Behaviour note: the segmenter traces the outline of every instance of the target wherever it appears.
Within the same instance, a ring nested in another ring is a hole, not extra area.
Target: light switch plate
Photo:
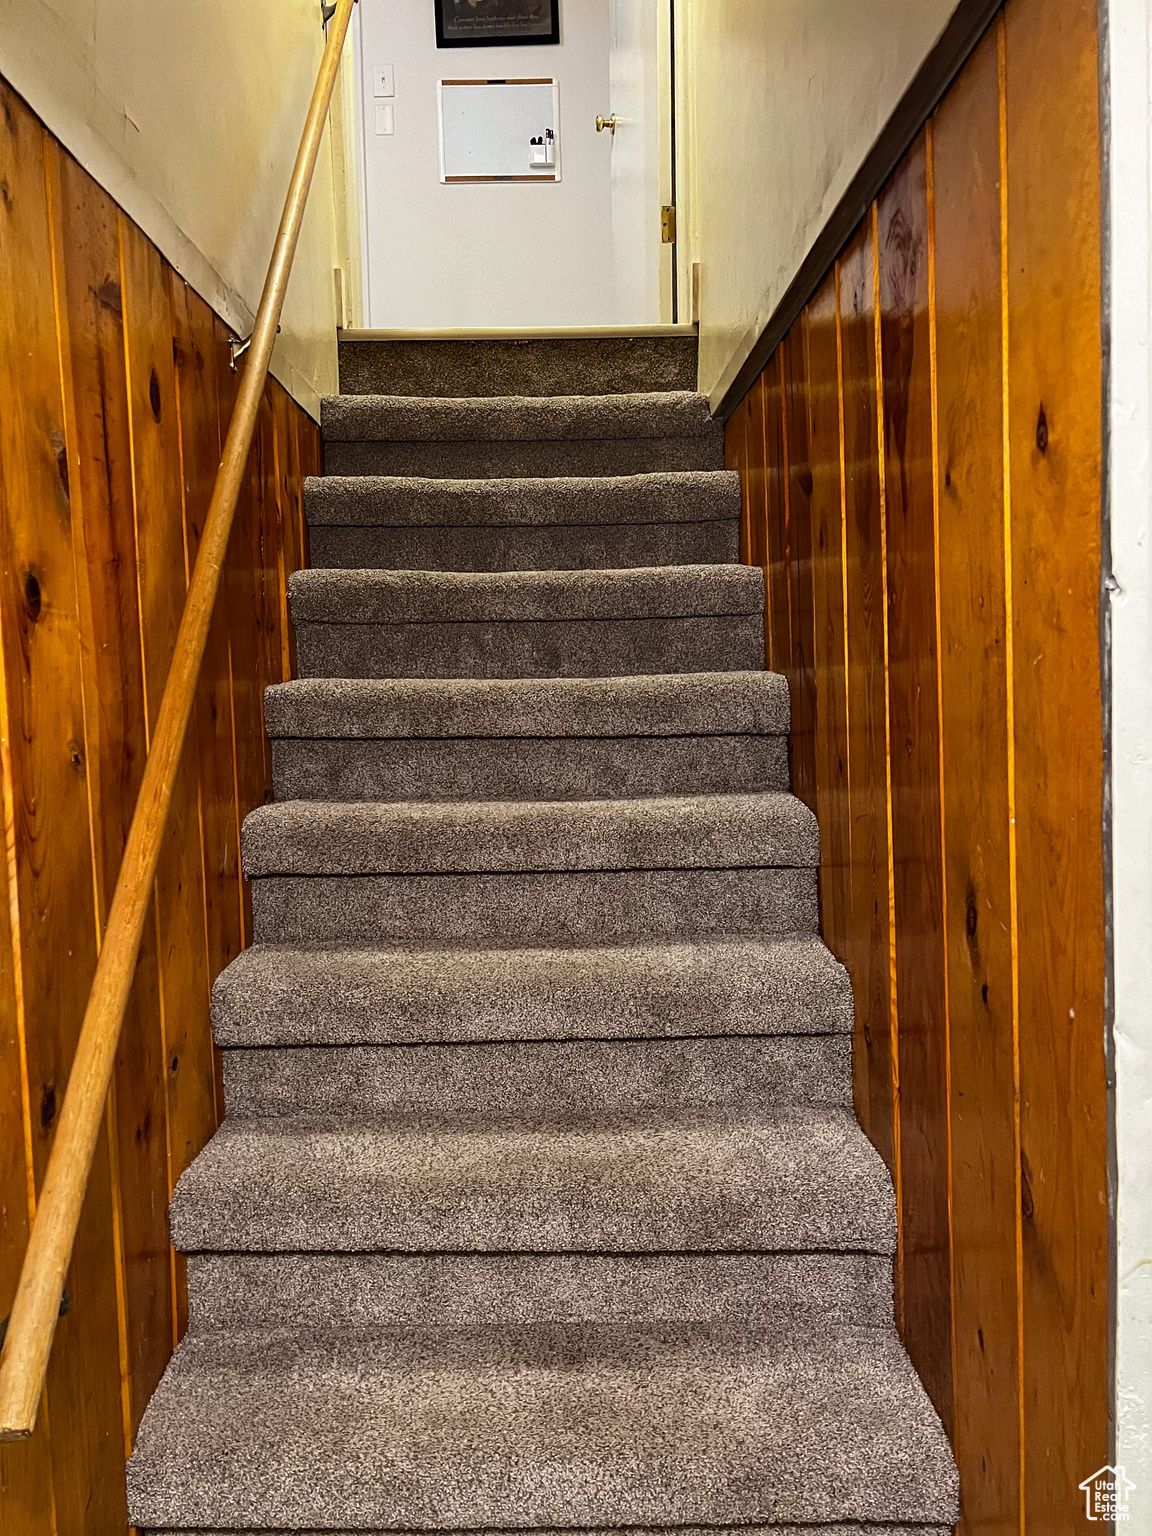
[[[374,67],[373,74],[374,97],[394,97],[395,92],[394,67],[391,63]]]
[[[378,102],[375,106],[375,131],[377,136],[384,136],[393,135],[395,131],[394,120],[394,105],[390,102]]]

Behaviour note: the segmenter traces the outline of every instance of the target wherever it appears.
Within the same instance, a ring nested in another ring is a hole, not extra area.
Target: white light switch
[[[394,135],[395,130],[394,121],[394,105],[390,102],[378,102],[375,106],[375,131],[378,136]]]
[[[373,69],[374,97],[395,97],[394,67],[391,63],[386,65],[377,66]]]

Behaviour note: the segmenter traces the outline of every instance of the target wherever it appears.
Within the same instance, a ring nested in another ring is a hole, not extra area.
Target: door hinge
[[[677,232],[676,207],[672,205],[664,205],[661,209],[661,220],[662,240],[664,244],[672,244],[676,242]]]

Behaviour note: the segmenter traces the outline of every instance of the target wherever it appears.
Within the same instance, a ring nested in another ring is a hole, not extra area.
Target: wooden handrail
[[[247,361],[218,471],[114,895],[0,1359],[0,1440],[25,1439],[34,1427],[72,1249],[102,1119],[177,774],[237,502],[338,66],[355,0],[337,0],[256,318]]]

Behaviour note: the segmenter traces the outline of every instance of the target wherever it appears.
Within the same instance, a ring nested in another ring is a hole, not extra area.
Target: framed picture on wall
[[[432,0],[435,7],[437,43],[438,48],[559,44],[559,0]]]

